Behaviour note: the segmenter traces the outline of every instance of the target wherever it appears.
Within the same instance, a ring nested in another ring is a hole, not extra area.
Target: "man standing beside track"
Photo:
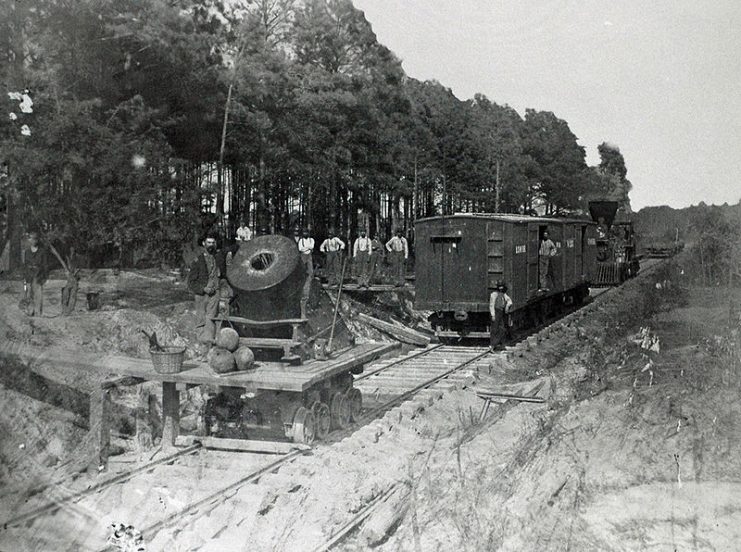
[[[24,285],[30,287],[30,297],[31,303],[28,309],[29,316],[41,316],[43,313],[43,286],[46,281],[48,274],[48,269],[45,249],[40,246],[39,241],[39,237],[37,232],[30,232],[28,239],[30,247],[23,252]]]
[[[551,262],[551,258],[557,255],[557,248],[553,241],[549,238],[549,232],[546,230],[543,232],[539,248],[539,277],[540,291],[549,291],[548,280]]]
[[[390,254],[392,276],[395,280],[395,287],[403,287],[405,284],[405,263],[408,257],[408,246],[406,238],[404,238],[402,230],[397,230],[396,235],[387,242],[386,247]]]
[[[490,332],[490,351],[503,350],[503,342],[508,331],[507,324],[507,316],[511,309],[513,304],[511,299],[506,292],[508,287],[502,282],[497,280],[495,289],[490,296],[490,313],[491,317]]]
[[[331,286],[338,286],[342,277],[341,273],[342,269],[342,252],[345,248],[345,243],[337,236],[333,228],[329,231],[330,237],[324,240],[320,247],[320,251],[326,254],[326,259],[325,270],[327,274],[328,284]]]

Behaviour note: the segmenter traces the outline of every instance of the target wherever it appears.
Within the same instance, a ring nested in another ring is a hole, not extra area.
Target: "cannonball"
[[[243,371],[248,370],[254,367],[255,356],[252,350],[245,346],[241,346],[233,353],[236,363],[238,371]]]
[[[236,362],[233,353],[221,347],[213,347],[209,352],[207,356],[208,363],[212,370],[217,373],[225,373],[233,371],[236,369]]]
[[[227,327],[220,330],[216,338],[216,346],[232,352],[236,351],[239,346],[239,334],[232,328]]]

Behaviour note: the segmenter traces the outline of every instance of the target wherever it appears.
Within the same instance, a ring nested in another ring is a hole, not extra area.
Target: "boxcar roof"
[[[480,218],[505,221],[509,222],[520,223],[534,222],[541,223],[583,223],[596,224],[592,220],[587,218],[583,219],[571,218],[549,217],[541,217],[502,213],[456,213],[451,215],[430,217],[419,219],[415,222],[449,219],[474,218]]]

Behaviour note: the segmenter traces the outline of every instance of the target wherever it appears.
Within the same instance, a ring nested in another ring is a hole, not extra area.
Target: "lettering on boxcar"
[[[588,245],[592,246],[597,244],[595,238],[588,238]]]
[[[522,254],[526,253],[526,245],[524,244],[520,245],[516,245],[515,252],[517,254]]]
[[[567,239],[567,248],[573,248],[574,246],[574,239]]]

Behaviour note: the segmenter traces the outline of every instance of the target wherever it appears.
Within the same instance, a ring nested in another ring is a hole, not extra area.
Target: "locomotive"
[[[636,238],[632,222],[618,208],[618,201],[590,201],[589,210],[593,220],[598,223],[597,230],[597,266],[593,286],[598,287],[607,287],[617,285],[638,274],[640,266],[637,256]]]
[[[487,337],[490,320],[489,298],[498,280],[506,282],[512,302],[511,323],[514,328],[524,328],[540,324],[566,307],[581,304],[589,294],[589,285],[595,276],[597,248],[597,224],[588,220],[536,217],[502,214],[466,214],[422,218],[415,222],[416,264],[416,284],[415,309],[433,311],[428,320],[439,338]],[[540,274],[539,251],[541,240],[547,230],[558,251],[550,260],[547,274]],[[544,288],[539,284],[546,278],[549,284]]]

